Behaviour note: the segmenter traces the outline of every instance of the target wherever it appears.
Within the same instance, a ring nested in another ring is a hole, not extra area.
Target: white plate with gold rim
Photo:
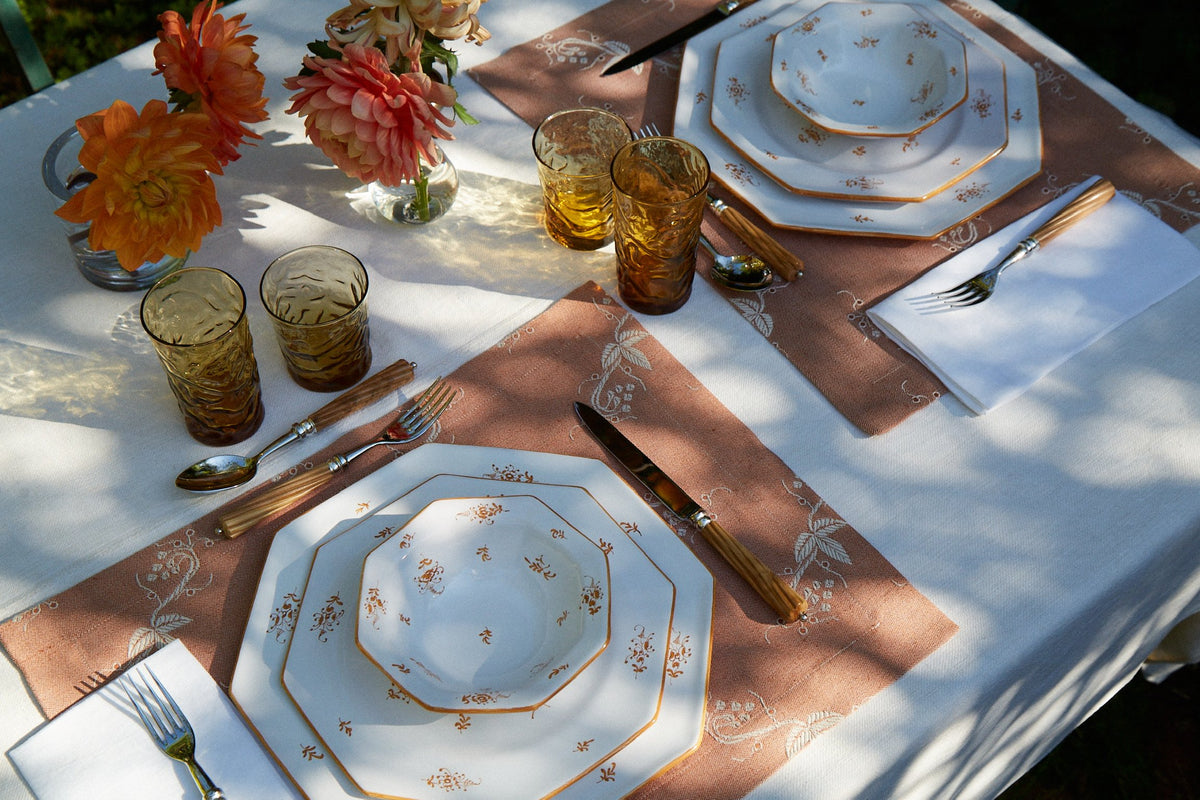
[[[910,4],[920,7],[969,40],[973,40],[999,58],[1004,65],[1007,97],[1008,143],[1004,150],[972,173],[922,202],[877,202],[796,194],[779,185],[727,142],[710,124],[713,87],[713,66],[720,43],[744,28],[735,17],[721,22],[689,40],[681,65],[680,88],[676,108],[674,134],[697,145],[707,156],[714,177],[758,211],[768,221],[780,227],[831,233],[876,235],[909,238],[933,238],[1003,199],[1041,172],[1042,144],[1036,75],[1030,66],[983,32],[934,0],[915,0]],[[782,10],[779,25],[789,18],[795,19],[820,5],[820,0],[759,0],[755,7],[765,20]]]
[[[535,496],[441,498],[431,502],[364,557],[356,615],[356,639],[361,650],[410,697],[430,711],[480,713],[533,711],[546,702],[590,664],[610,642],[609,564],[604,549]]]
[[[669,642],[661,642],[667,657],[659,716],[647,729],[556,796],[562,798],[601,798],[627,794],[697,748],[702,734],[712,631],[712,576],[654,511],[602,463],[589,459],[503,449],[427,444],[369,475],[285,526],[276,536],[266,560],[230,691],[261,737],[311,800],[337,800],[369,796],[354,784],[284,690],[280,680],[294,632],[308,630],[313,620],[300,621],[300,607],[316,548],[359,524],[430,476],[450,470],[515,484],[510,493],[527,494],[531,486],[586,494],[609,522],[615,519],[637,549],[643,550],[678,587]],[[420,783],[429,796],[441,796],[458,781],[470,781],[469,773],[442,772],[439,766],[424,776],[440,787]],[[457,729],[437,749],[453,751],[458,745]],[[508,715],[482,715],[471,719],[478,723]],[[537,478],[566,482],[559,484],[538,483]],[[571,746],[592,748],[586,739]]]
[[[822,196],[877,201],[912,202],[925,200],[965,177],[1002,152],[1007,144],[1008,130],[1004,67],[1001,60],[974,42],[966,42],[966,59],[970,69],[969,100],[959,105],[936,124],[906,138],[850,136],[832,133],[801,119],[772,90],[765,75],[769,65],[769,54],[763,46],[778,23],[787,26],[795,13],[782,12],[766,23],[720,41],[715,70],[710,117],[712,127],[760,170],[791,191]],[[942,37],[957,37],[952,31],[944,27]]]
[[[769,68],[770,83],[777,95],[804,117],[830,132],[861,136],[908,136],[931,126],[966,99],[968,68],[961,40],[904,3],[864,3],[828,2],[772,35]]]

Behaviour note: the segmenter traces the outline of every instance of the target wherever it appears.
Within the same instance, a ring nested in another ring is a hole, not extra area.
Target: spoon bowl
[[[256,474],[258,462],[268,455],[315,430],[316,426],[310,419],[292,426],[288,433],[273,442],[257,454],[249,457],[230,454],[215,455],[189,466],[178,475],[175,482],[178,487],[195,492],[211,492],[233,487],[251,480]]]
[[[708,239],[701,233],[699,242],[710,252],[714,259],[714,263],[710,273],[717,282],[731,289],[739,291],[755,291],[769,286],[774,281],[774,274],[770,267],[756,256],[743,254],[731,256],[720,254]]]
[[[416,364],[404,360],[400,360],[363,381],[321,408],[304,420],[293,424],[285,434],[269,444],[260,452],[250,457],[228,454],[211,456],[184,469],[175,479],[176,486],[187,491],[200,492],[212,492],[237,486],[251,480],[255,475],[260,461],[283,447],[373,403],[412,380]]]

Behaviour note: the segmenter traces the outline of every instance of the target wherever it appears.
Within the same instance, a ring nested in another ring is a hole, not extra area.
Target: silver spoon
[[[192,465],[180,473],[175,480],[177,487],[191,491],[204,492],[220,490],[239,485],[253,478],[259,461],[287,445],[316,431],[347,415],[365,407],[412,380],[415,364],[402,359],[361,382],[300,422],[294,423],[288,432],[271,443],[257,454],[248,458],[236,455],[215,455]]]
[[[754,291],[770,285],[773,281],[774,275],[770,267],[757,257],[752,255],[743,255],[727,256],[719,253],[705,235],[701,233],[699,241],[713,256],[714,264],[710,273],[717,282],[729,288],[740,291]]]

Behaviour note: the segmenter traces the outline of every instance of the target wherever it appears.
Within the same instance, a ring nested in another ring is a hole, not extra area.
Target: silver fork
[[[186,765],[205,800],[224,800],[225,795],[213,782],[195,759],[196,738],[191,725],[179,707],[154,674],[147,668],[139,668],[121,679],[119,683],[152,738],[165,755]]]
[[[652,123],[649,123],[644,125],[637,131],[633,135],[633,139],[636,140],[652,136],[662,136],[656,124]]]
[[[227,538],[236,538],[261,521],[293,504],[331,480],[334,474],[347,466],[350,462],[376,446],[405,444],[414,441],[425,433],[449,407],[457,392],[440,376],[434,383],[418,396],[413,406],[385,429],[376,440],[347,453],[336,455],[324,464],[324,468],[317,467],[281,482],[236,509],[223,513],[218,519],[216,532]]]
[[[952,308],[969,307],[983,302],[993,295],[999,277],[1006,269],[1035,251],[1056,236],[1103,205],[1115,195],[1115,188],[1109,180],[1101,179],[1068,204],[1021,242],[997,264],[958,285],[944,291],[910,299],[911,303],[930,305],[935,310],[942,305]]]

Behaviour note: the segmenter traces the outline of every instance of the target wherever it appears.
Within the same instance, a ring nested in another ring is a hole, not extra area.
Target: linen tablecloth
[[[765,448],[621,306],[595,284],[586,284],[447,377],[461,395],[424,441],[521,448],[600,458],[621,469],[575,421],[572,401],[586,402],[614,421],[761,558],[805,596],[811,606],[804,621],[783,625],[732,569],[702,543],[694,527],[657,508],[711,570],[717,585],[706,725],[701,750],[648,785],[639,797],[741,798],[771,772],[947,640],[956,628],[805,482]],[[223,685],[228,685],[260,566],[272,537],[267,529],[230,541],[213,539],[211,518],[204,518],[0,628],[0,641],[20,668],[49,715],[75,699],[86,676],[107,671],[165,641],[182,639]],[[345,452],[372,438],[389,420],[383,419],[338,442],[333,452]],[[330,495],[367,472],[357,460],[321,497]],[[372,462],[375,467],[398,455],[377,447]]]
[[[943,398],[882,435],[866,438],[707,282],[698,281],[688,305],[667,317],[639,318],[644,327],[773,452],[960,626],[956,635],[747,794],[749,798],[989,798],[1026,770],[1131,676],[1177,621],[1200,610],[1200,574],[1194,543],[1200,524],[1200,350],[1199,286],[1190,285],[1104,337],[1002,408],[976,419],[952,398]],[[79,581],[185,526],[229,499],[181,496],[169,477],[210,450],[188,442],[153,358],[136,332],[136,298],[101,292],[74,274],[49,198],[37,190],[44,144],[79,116],[119,97],[137,105],[164,92],[146,45],[0,112],[6,166],[0,173],[6,291],[0,293],[0,344],[18,382],[0,386],[0,465],[8,476],[0,497],[0,617],[31,610]],[[455,83],[480,126],[457,128],[447,151],[463,173],[460,200],[436,230],[393,229],[358,215],[345,195],[355,192],[305,139],[278,82],[292,73],[331,9],[329,0],[238,0],[259,37],[272,114],[260,141],[217,182],[226,220],[192,260],[227,267],[251,290],[269,259],[298,243],[323,242],[356,251],[371,271],[372,339],[380,366],[401,356],[418,362],[422,381],[453,370],[586,279],[616,292],[611,252],[580,254],[557,248],[539,229],[536,167],[530,155],[530,127],[464,74]],[[1030,26],[987,0],[952,5],[968,19],[985,16],[1048,59],[1047,81],[1078,80],[1112,104],[1124,121],[1098,138],[1130,137],[1133,156],[1148,141],[1200,166],[1197,141],[1112,87]],[[483,8],[493,40],[459,52],[466,70],[602,5],[598,0],[491,0]],[[270,324],[251,309],[269,415],[244,452],[256,450],[328,398],[296,391],[270,349]],[[43,719],[16,669],[0,658],[0,741],[6,750]],[[284,460],[303,462],[387,408],[381,405],[297,445]],[[0,798],[30,800],[7,760],[0,759]],[[1168,218],[1195,198],[1155,192],[1146,196]],[[671,0],[646,0],[665,10]]]

